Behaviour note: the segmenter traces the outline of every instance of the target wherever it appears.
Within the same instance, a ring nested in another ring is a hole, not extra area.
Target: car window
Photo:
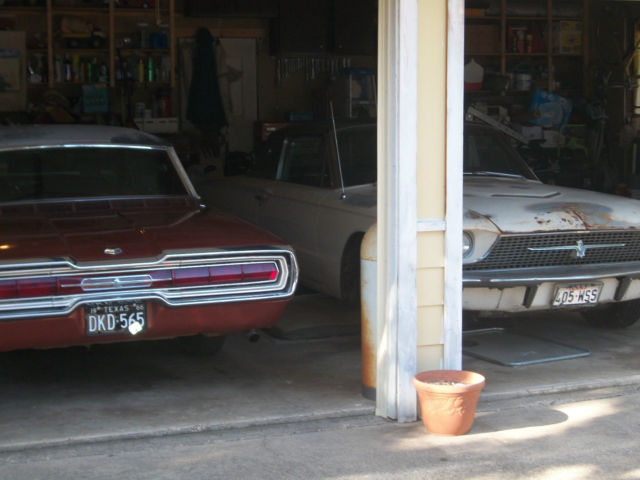
[[[256,152],[254,163],[248,171],[247,176],[263,178],[274,180],[276,175],[283,142],[283,135],[279,132],[270,133],[269,138],[260,144]]]
[[[148,195],[185,195],[187,192],[166,151],[157,149],[76,147],[44,148],[9,151],[0,151],[0,201],[37,200],[76,197],[131,196]]]
[[[345,186],[350,186],[359,185],[376,182],[377,166],[377,153],[376,128],[357,128],[338,133],[338,143],[340,150],[340,158],[343,178]]]
[[[323,137],[318,135],[302,135],[289,137],[285,140],[282,153],[275,178],[282,181],[320,187],[329,185],[329,175],[324,146]]]
[[[491,173],[512,175],[516,175],[531,179],[536,178],[524,162],[512,148],[498,135],[486,130],[480,131],[465,132],[464,141],[464,174],[485,173]]]

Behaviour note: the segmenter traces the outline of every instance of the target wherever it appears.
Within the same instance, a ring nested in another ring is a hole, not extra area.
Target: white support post
[[[417,131],[417,45],[418,0],[380,0],[379,57],[379,76],[384,76],[379,83],[380,112],[378,126],[378,138],[384,138],[379,144],[383,153],[380,168],[378,196],[378,245],[380,249],[378,271],[378,325],[377,414],[403,422],[416,420],[417,415],[416,396],[412,381],[416,368],[417,330],[416,266],[417,262],[417,190],[416,179]]]
[[[446,192],[445,271],[443,345],[444,343],[444,369],[462,369],[462,259],[463,165],[464,91],[463,75],[464,69],[464,0],[448,0],[447,51],[447,85]]]

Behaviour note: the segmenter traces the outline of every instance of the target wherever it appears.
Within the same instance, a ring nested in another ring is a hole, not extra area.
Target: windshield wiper
[[[473,171],[469,172],[464,172],[464,175],[490,176],[510,178],[515,178],[524,179],[525,177],[520,174],[515,174],[502,172],[488,171]]]

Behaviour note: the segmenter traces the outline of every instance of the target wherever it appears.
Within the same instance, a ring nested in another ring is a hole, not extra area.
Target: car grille
[[[507,269],[511,270],[524,268],[579,265],[589,265],[611,263],[619,263],[640,261],[640,231],[600,231],[592,232],[548,233],[524,235],[507,235],[500,237],[488,254],[482,261],[464,265],[464,271],[500,270]],[[576,254],[580,240],[587,247],[583,258],[579,258]],[[535,251],[529,250],[550,247],[577,247],[570,250],[553,250]],[[588,248],[599,244],[603,248]],[[614,244],[619,246],[605,246]]]

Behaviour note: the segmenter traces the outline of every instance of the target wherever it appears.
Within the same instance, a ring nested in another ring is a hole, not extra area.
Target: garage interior
[[[274,130],[296,122],[327,119],[331,100],[338,118],[375,118],[375,86],[377,19],[376,0],[314,1],[99,0],[5,0],[0,10],[3,87],[0,91],[0,113],[4,123],[94,123],[129,126],[165,137],[174,144],[191,176],[203,179],[241,173],[258,143]],[[169,432],[197,432],[300,419],[374,414],[374,403],[361,395],[359,312],[329,298],[301,289],[276,331],[264,332],[260,341],[252,344],[242,335],[233,335],[216,359],[196,359],[186,356],[170,342],[149,345],[127,344],[59,351],[3,353],[0,371],[3,386],[0,448],[10,450],[21,444],[55,445],[73,438],[88,440]],[[640,7],[634,3],[579,0],[466,0],[465,109],[468,115],[502,129],[517,143],[523,136],[529,143],[520,147],[543,181],[640,198],[640,167],[638,163],[640,58],[638,54]],[[590,356],[513,368],[464,355],[464,368],[481,372],[489,379],[483,398],[503,399],[522,390],[545,392],[557,385],[570,389],[616,377],[623,383],[638,382],[639,324],[626,331],[602,331],[587,325],[578,314],[560,313],[552,317],[482,319],[474,328],[499,328],[584,348]],[[221,101],[217,118],[195,118],[188,108],[196,33],[204,27],[214,39]],[[47,407],[32,415],[47,397]]]

